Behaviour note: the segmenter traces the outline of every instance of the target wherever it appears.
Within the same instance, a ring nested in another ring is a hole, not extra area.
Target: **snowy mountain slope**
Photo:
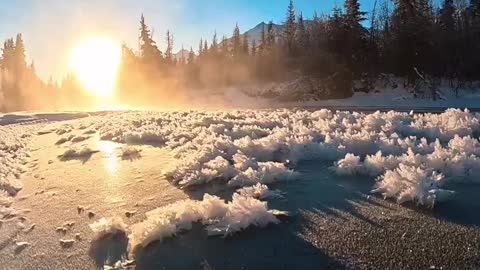
[[[262,27],[267,35],[268,27],[268,23],[262,22],[257,25],[251,29],[245,32],[244,32],[242,36],[247,35],[249,39],[250,43],[252,43],[254,39],[257,45],[261,43],[261,39]],[[284,26],[282,25],[277,24],[273,24],[273,28],[275,33],[277,37],[278,38],[282,36],[284,30]]]
[[[175,60],[180,61],[182,58],[186,60],[188,59],[189,51],[185,49],[182,49],[178,51],[178,52],[174,54],[174,59],[177,59]]]

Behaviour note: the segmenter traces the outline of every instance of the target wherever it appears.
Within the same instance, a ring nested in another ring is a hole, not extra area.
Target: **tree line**
[[[25,45],[23,39],[22,34],[17,34],[15,38],[10,38],[4,41],[2,51],[0,58],[0,111],[6,111],[25,110],[34,106],[39,107],[45,97],[44,91],[47,87],[36,74],[35,66],[33,61],[28,65],[26,61],[25,50]]]
[[[352,82],[359,79],[373,81],[381,74],[392,74],[406,79],[405,86],[414,88],[417,82],[426,78],[442,78],[466,83],[480,79],[480,54],[476,53],[480,50],[480,0],[444,0],[437,6],[429,0],[375,0],[373,10],[366,12],[362,10],[359,0],[345,0],[343,8],[336,6],[331,14],[320,16],[315,12],[312,18],[306,19],[302,14],[295,11],[293,0],[288,5],[285,19],[280,31],[275,28],[273,22],[263,25],[260,40],[252,39],[246,34],[242,35],[238,25],[234,27],[231,38],[223,37],[219,40],[216,32],[210,40],[201,39],[197,50],[190,48],[188,55],[175,60],[172,56],[173,38],[172,33],[168,31],[165,40],[168,46],[163,54],[157,45],[142,15],[140,23],[140,46],[138,54],[124,45],[124,61],[123,74],[131,74],[131,69],[142,70],[146,81],[154,78],[167,78],[173,75],[185,85],[195,88],[229,86],[254,82],[278,81],[301,75],[305,75],[331,79],[335,86],[334,97],[346,97],[352,95]],[[436,92],[432,91],[431,95],[434,99]]]

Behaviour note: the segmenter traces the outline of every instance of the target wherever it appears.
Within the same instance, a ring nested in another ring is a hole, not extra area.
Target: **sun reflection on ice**
[[[116,153],[117,145],[116,143],[109,141],[98,141],[98,148],[105,156],[106,157],[105,162],[105,167],[107,171],[110,175],[114,175],[117,173],[118,167],[118,161]]]
[[[105,183],[108,187],[108,194],[105,198],[107,203],[116,205],[120,203],[123,203],[123,199],[121,195],[118,171],[119,167],[118,160],[118,156],[117,152],[118,144],[110,141],[101,141],[101,140],[97,142],[97,146],[99,150],[104,156],[104,164],[105,170],[108,175],[105,180]]]

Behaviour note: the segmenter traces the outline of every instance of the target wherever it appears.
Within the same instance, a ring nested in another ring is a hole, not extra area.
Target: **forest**
[[[345,0],[343,7],[337,6],[328,14],[314,14],[309,16],[296,12],[293,0],[287,6],[285,20],[278,25],[271,22],[261,24],[261,32],[259,38],[243,34],[238,25],[233,27],[232,35],[219,37],[216,33],[211,37],[200,39],[198,46],[182,49],[180,54],[174,54],[174,34],[168,30],[163,40],[155,40],[146,18],[142,14],[139,24],[139,48],[132,48],[122,45],[122,59],[117,78],[116,95],[120,102],[140,104],[146,100],[166,99],[180,89],[202,93],[206,89],[242,86],[283,81],[303,76],[311,78],[329,88],[330,95],[324,99],[350,97],[356,91],[368,92],[376,79],[387,74],[405,79],[406,87],[417,93],[419,98],[438,98],[437,86],[443,81],[449,81],[452,91],[471,86],[480,76],[480,0],[444,0],[440,2],[427,0],[376,0],[373,10],[364,11],[358,0]],[[87,107],[92,101],[72,72],[58,81],[42,81],[36,74],[34,62],[27,63],[22,33],[4,42],[0,59],[0,111],[14,111],[32,109],[41,109]],[[419,87],[418,81],[428,82],[427,87]],[[355,81],[364,82],[361,86],[355,86]]]

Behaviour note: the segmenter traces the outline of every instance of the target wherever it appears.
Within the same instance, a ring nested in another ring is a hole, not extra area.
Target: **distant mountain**
[[[266,34],[268,30],[268,23],[262,22],[261,22],[253,28],[245,32],[243,35],[247,34],[249,39],[249,42],[252,43],[254,39],[256,43],[259,44],[261,43],[261,39],[262,27],[265,31]],[[283,33],[284,29],[284,25],[273,24],[273,28],[275,33],[276,33],[277,38]]]
[[[182,49],[180,50],[176,53],[173,55],[176,60],[178,61],[182,59],[183,56],[184,59],[188,59],[189,51],[185,49]]]
[[[242,34],[242,38],[245,34],[247,34],[249,39],[249,42],[251,45],[254,39],[255,41],[258,46],[261,42],[261,38],[262,28],[266,29],[265,30],[266,34],[268,30],[268,23],[262,22],[257,25],[251,29],[247,31]],[[284,25],[277,24],[273,24],[273,28],[275,32],[277,40],[281,37],[284,30]],[[183,52],[184,58],[188,58],[189,51],[184,49],[183,51],[181,50],[174,55],[177,60],[181,59]],[[307,27],[313,21],[305,20],[305,23]],[[228,44],[231,45],[231,37],[226,40],[230,43]],[[210,39],[209,42],[210,44]]]

